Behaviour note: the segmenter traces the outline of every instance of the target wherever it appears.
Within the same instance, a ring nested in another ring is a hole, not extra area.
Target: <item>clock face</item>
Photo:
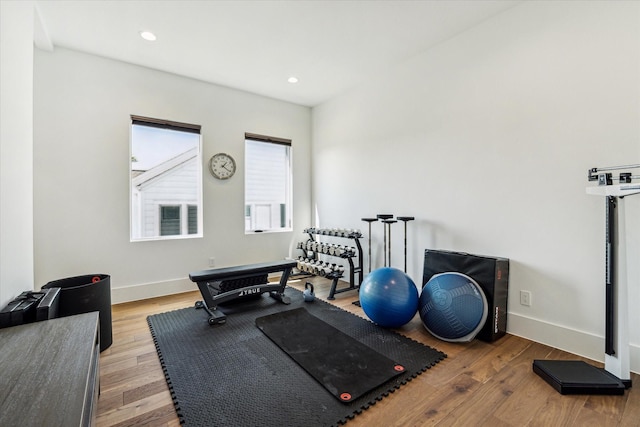
[[[236,166],[235,161],[230,155],[223,153],[218,153],[213,156],[210,160],[209,165],[209,169],[211,173],[215,178],[220,179],[227,179],[231,178],[234,174],[236,170]]]

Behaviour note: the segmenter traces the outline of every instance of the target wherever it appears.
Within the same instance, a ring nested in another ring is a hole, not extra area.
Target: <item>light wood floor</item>
[[[491,344],[476,340],[465,344],[453,344],[440,341],[430,336],[417,317],[400,330],[402,334],[447,353],[449,357],[349,422],[346,426],[493,426],[640,426],[640,375],[632,375],[634,386],[622,396],[562,396],[532,372],[532,360],[537,359],[579,359],[573,355],[511,335],[506,336]],[[97,426],[180,426],[146,320],[148,315],[191,306],[201,297],[198,291],[113,306],[113,345],[100,355],[100,375],[101,393],[98,404]],[[364,317],[362,309],[350,303],[358,298],[355,291],[338,294],[332,304]],[[325,299],[331,284],[327,279],[313,278],[317,297]],[[289,284],[302,290],[304,281]]]

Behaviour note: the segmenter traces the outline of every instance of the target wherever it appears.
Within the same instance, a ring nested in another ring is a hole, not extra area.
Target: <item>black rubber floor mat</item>
[[[208,326],[206,312],[190,308],[149,316],[148,320],[177,414],[184,425],[195,426],[330,426],[344,423],[402,386],[444,358],[445,354],[392,331],[381,328],[371,322],[317,299],[312,303],[303,302],[302,292],[288,287],[285,292],[292,300],[291,305],[285,305],[265,295],[259,299],[223,308],[228,319],[224,325]],[[254,325],[256,318],[304,306],[314,316],[405,367],[405,371],[382,385],[347,403],[340,402],[287,355]]]
[[[317,381],[341,402],[350,402],[405,371],[403,366],[376,351],[309,313],[305,307],[295,309],[257,318],[255,325]]]

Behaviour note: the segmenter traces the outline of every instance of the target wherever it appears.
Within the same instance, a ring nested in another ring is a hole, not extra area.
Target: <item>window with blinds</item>
[[[250,233],[274,231],[287,231],[292,229],[292,195],[291,144],[290,140],[253,134],[245,134],[245,232]]]

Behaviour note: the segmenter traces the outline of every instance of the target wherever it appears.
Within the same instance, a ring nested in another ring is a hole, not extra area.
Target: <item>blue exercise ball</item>
[[[433,335],[441,340],[453,342],[467,342],[472,340],[484,326],[488,315],[488,306],[486,297],[482,289],[475,280],[468,276],[457,272],[445,272],[433,276],[423,287],[419,301],[419,314],[426,329]]]
[[[360,286],[359,297],[361,306],[366,314],[372,321],[380,326],[394,328],[399,327],[409,322],[417,312],[419,299],[417,287],[411,278],[402,271],[391,267],[383,267],[370,272]]]

